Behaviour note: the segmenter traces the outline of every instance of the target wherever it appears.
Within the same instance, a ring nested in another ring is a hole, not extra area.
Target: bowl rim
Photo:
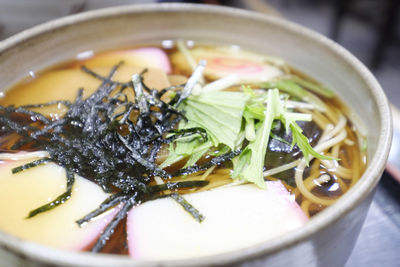
[[[73,266],[78,264],[95,265],[117,264],[125,266],[132,265],[178,265],[185,266],[219,264],[225,264],[242,261],[275,252],[283,248],[292,246],[304,240],[308,237],[324,229],[344,216],[360,203],[371,193],[378,182],[383,171],[389,153],[392,136],[392,121],[389,103],[380,85],[371,73],[362,63],[343,47],[331,40],[316,32],[282,18],[267,15],[237,8],[184,3],[158,3],[156,4],[139,4],[106,8],[90,11],[53,20],[23,31],[0,42],[0,56],[10,49],[42,34],[78,23],[111,17],[121,14],[130,14],[148,12],[183,12],[187,11],[199,13],[212,13],[218,16],[228,16],[240,19],[252,20],[262,23],[272,24],[277,27],[281,27],[292,34],[299,35],[326,48],[329,52],[339,57],[357,73],[367,85],[377,105],[382,129],[378,140],[376,152],[369,161],[369,165],[356,185],[352,188],[333,205],[320,214],[316,216],[301,228],[278,237],[239,251],[234,251],[203,257],[178,260],[158,261],[150,261],[136,260],[125,256],[111,255],[95,255],[88,253],[79,253],[61,250],[22,240],[0,231],[0,245],[9,250],[26,258],[33,258],[42,262],[60,263]],[[68,259],[68,262],[59,261],[58,259]]]

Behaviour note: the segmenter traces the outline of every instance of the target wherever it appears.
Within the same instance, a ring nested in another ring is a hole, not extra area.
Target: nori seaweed
[[[171,143],[177,138],[196,134],[207,140],[207,133],[201,128],[186,129],[182,131],[175,131],[176,124],[186,116],[176,109],[192,89],[195,83],[192,78],[190,84],[169,87],[159,91],[150,88],[143,83],[142,73],[134,75],[132,81],[122,83],[111,80],[113,75],[122,62],[112,68],[108,76],[102,76],[83,66],[83,71],[100,80],[101,84],[94,93],[83,100],[83,88],[79,89],[75,101],[55,101],[33,105],[0,107],[0,135],[17,134],[20,138],[11,146],[12,150],[20,150],[27,145],[34,150],[46,150],[50,156],[12,169],[13,174],[49,162],[53,162],[65,168],[67,180],[67,190],[54,200],[30,212],[28,218],[34,217],[41,213],[52,209],[68,200],[71,196],[75,173],[96,183],[106,192],[112,194],[98,208],[76,222],[81,225],[111,208],[119,205],[118,213],[100,236],[92,251],[100,251],[112,234],[118,223],[126,217],[128,211],[134,206],[146,201],[163,197],[170,197],[174,199],[200,223],[205,217],[181,196],[175,191],[180,188],[197,188],[207,185],[208,181],[169,182],[170,177],[196,172],[230,160],[240,152],[234,151],[214,158],[201,166],[192,166],[172,174],[160,169],[155,161],[161,145]],[[68,109],[63,117],[57,120],[51,120],[42,114],[29,109],[63,104]],[[165,183],[161,185],[150,185],[151,178],[156,175],[164,179]],[[164,102],[161,98],[172,89],[174,97],[168,102]],[[29,122],[14,119],[19,116],[28,116],[36,119]],[[133,101],[128,99],[126,90],[133,90],[135,97]],[[172,190],[172,193],[166,194],[165,190]]]

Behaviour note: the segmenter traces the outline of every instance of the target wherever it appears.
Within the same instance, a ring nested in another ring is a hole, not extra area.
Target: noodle
[[[275,174],[280,173],[287,170],[291,169],[297,166],[300,160],[296,160],[296,161],[291,162],[269,170],[264,171],[263,175],[265,176],[263,177],[272,176]]]
[[[295,175],[295,180],[297,187],[304,197],[316,203],[328,206],[334,203],[337,200],[333,200],[323,199],[316,196],[309,191],[307,189],[305,185],[304,184],[303,177],[303,173],[306,166],[306,162],[305,159],[302,159],[299,164],[296,168]],[[346,131],[341,131],[337,136],[330,139],[317,145],[314,149],[318,152],[322,152],[328,149],[334,145],[344,140],[347,136]]]

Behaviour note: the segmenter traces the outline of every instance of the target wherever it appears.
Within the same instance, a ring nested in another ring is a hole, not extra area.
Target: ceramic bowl
[[[100,255],[62,251],[21,240],[0,232],[0,257],[4,266],[129,266],[148,265],[161,266],[225,265],[278,266],[340,266],[344,265],[353,248],[371,202],[375,187],[383,171],[390,147],[392,131],[391,118],[388,102],[380,86],[368,69],[346,50],[330,40],[310,30],[285,20],[242,10],[212,6],[185,4],[157,4],[155,5],[139,5],[111,8],[84,13],[49,22],[22,32],[0,43],[0,88],[4,90],[26,76],[29,71],[36,71],[73,58],[79,53],[85,51],[99,51],[143,44],[157,43],[161,40],[182,38],[210,43],[235,44],[257,52],[269,54],[283,58],[292,66],[320,80],[329,87],[334,89],[341,98],[362,121],[368,131],[368,166],[360,181],[332,206],[316,216],[300,229],[261,244],[237,251],[206,257],[184,260],[160,262],[152,261],[136,261],[124,256]]]

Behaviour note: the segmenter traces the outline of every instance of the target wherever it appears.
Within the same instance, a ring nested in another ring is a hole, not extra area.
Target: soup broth
[[[265,181],[280,181],[307,217],[311,217],[331,205],[351,188],[361,176],[366,166],[365,137],[350,120],[348,108],[330,90],[299,71],[290,67],[281,59],[249,52],[234,46],[189,45],[178,40],[173,46],[139,47],[99,53],[87,58],[68,62],[36,74],[8,90],[0,101],[1,108],[0,156],[4,166],[13,156],[18,159],[23,155],[35,162],[12,172],[30,172],[35,166],[53,162],[67,170],[67,192],[73,188],[73,175],[79,175],[93,182],[109,195],[102,209],[77,222],[88,225],[96,216],[114,208],[118,220],[109,220],[115,225],[102,230],[104,240],[95,239],[80,250],[128,255],[127,226],[126,216],[129,210],[145,202],[166,198],[175,199],[196,221],[208,220],[191,202],[185,200],[185,195],[256,183],[261,191]],[[92,111],[109,101],[113,108],[106,111],[99,108],[99,122],[84,124],[93,117],[88,116],[79,121],[71,119],[64,133],[58,134],[57,122],[70,117],[74,106],[79,114],[88,100],[101,90],[105,93],[90,105]],[[35,211],[27,210],[28,221],[56,210],[68,202],[68,194],[55,203],[53,198],[48,200],[51,205]],[[112,146],[111,139],[119,142],[121,153],[131,154],[129,158],[122,157],[111,167],[107,163],[114,155],[106,148]],[[262,182],[247,174],[259,152],[262,157]],[[225,131],[222,136],[202,124],[206,113],[213,114],[211,123]],[[273,118],[268,127],[268,105],[272,105],[272,97],[277,97],[276,109],[281,113]],[[60,142],[60,151],[70,143],[72,148],[63,154],[44,142]],[[68,132],[77,131],[90,136],[80,143]],[[97,140],[99,132],[110,125],[116,131]],[[268,129],[266,150],[260,152],[262,142],[261,131]],[[98,167],[89,168],[91,161],[86,154],[96,153]],[[120,181],[102,179],[101,172],[106,177],[119,175]],[[137,164],[139,171],[131,171],[126,164]],[[43,152],[43,160],[36,154],[29,158],[31,152]],[[141,186],[147,189],[138,193],[132,192]],[[238,133],[231,141],[228,137],[234,133]],[[128,205],[134,194],[135,201]],[[227,120],[220,118],[227,113]],[[208,97],[202,98],[205,91]],[[191,95],[184,96],[189,90]],[[128,144],[136,150],[130,150]]]

